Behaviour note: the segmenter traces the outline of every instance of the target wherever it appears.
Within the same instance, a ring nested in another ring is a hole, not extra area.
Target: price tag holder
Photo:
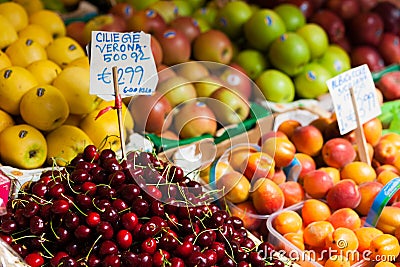
[[[137,95],[149,95],[153,94],[158,82],[158,75],[150,44],[151,40],[151,35],[143,32],[124,32],[92,31],[90,51],[90,93],[98,96],[107,101],[113,100],[115,94],[113,78],[113,67],[117,67],[117,80],[120,94],[122,98]]]
[[[331,96],[338,123],[340,134],[343,135],[357,128],[357,119],[355,109],[357,111],[360,123],[362,124],[381,114],[381,110],[378,98],[376,94],[375,87],[371,72],[366,64],[355,67],[326,81]],[[356,102],[356,106],[355,108],[352,102],[351,88],[354,93],[354,97]]]

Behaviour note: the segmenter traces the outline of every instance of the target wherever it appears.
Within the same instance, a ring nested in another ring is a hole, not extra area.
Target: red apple
[[[153,95],[149,96],[144,95],[140,95],[132,98],[129,107],[130,111],[135,123],[135,131],[140,133],[145,132],[159,134],[162,132],[167,130],[171,124],[172,120],[172,117],[167,115],[171,112],[171,106],[165,96],[160,93],[156,91]]]
[[[400,71],[396,71],[394,72],[389,72],[382,76],[377,85],[379,89],[382,93],[386,101],[400,99]]]
[[[315,23],[321,26],[326,32],[331,43],[332,42],[336,42],[343,38],[345,35],[345,25],[343,21],[337,14],[330,10],[326,9],[322,9],[314,13],[310,18],[310,22]]]
[[[351,39],[353,44],[358,45],[368,45],[377,46],[380,42],[384,28],[383,20],[381,18],[377,13],[371,12],[367,12],[363,13],[359,13],[354,16],[349,22],[347,30],[349,30],[348,35]]]
[[[359,0],[360,8],[362,12],[366,12],[369,11],[377,5],[380,1],[378,0]]]
[[[154,34],[159,42],[162,48],[163,52],[163,64],[169,65],[169,66],[189,61],[191,53],[191,46],[189,41],[185,35],[181,31],[171,28],[167,28]]]
[[[356,157],[356,152],[352,144],[347,140],[343,138],[337,137],[339,138],[334,138],[329,140],[323,145],[322,150],[322,156],[323,160],[328,166],[337,168],[341,168],[347,164],[353,161]]]
[[[388,1],[379,1],[371,11],[372,11],[380,15],[381,19],[383,20],[384,26],[384,31],[386,32],[390,32],[396,34],[400,34],[400,8],[393,3]]]
[[[167,24],[161,16],[157,12],[152,9],[147,9],[143,10],[140,10],[133,13],[135,14],[131,16],[127,21],[127,30],[136,32],[143,31],[147,33],[153,34],[156,32],[163,30],[167,27]]]
[[[153,36],[155,35],[151,35],[151,42],[150,42],[152,54],[156,65],[157,66],[161,64],[163,59],[163,51],[161,46],[157,39]]]
[[[179,30],[183,32],[190,42],[191,42],[201,33],[199,25],[196,19],[193,18],[188,16],[180,16],[171,21],[169,25],[173,28]]]
[[[400,37],[397,35],[393,33],[389,32],[385,32],[384,34],[383,32],[382,38],[378,46],[378,51],[387,65],[396,64],[400,64]]]
[[[356,67],[365,64],[367,64],[371,72],[376,72],[381,70],[385,68],[384,60],[383,59],[375,47],[364,45],[362,46],[357,46],[352,49],[350,53],[350,56],[352,67]]]
[[[352,18],[359,13],[360,13],[361,8],[359,3],[358,0],[328,0],[325,4],[326,8],[330,9],[343,19],[346,20]]]
[[[124,20],[128,20],[133,14],[135,11],[132,5],[128,3],[124,2],[119,2],[114,5],[113,5],[109,11],[109,13],[120,17],[124,19]]]
[[[207,61],[211,61],[224,64],[229,64],[232,58],[233,54],[233,46],[230,40],[226,34],[219,30],[214,29],[210,29],[209,31],[203,32],[196,37],[193,41],[193,56],[196,60]]]
[[[346,35],[344,36],[340,39],[333,42],[331,43],[333,43],[340,46],[343,49],[349,54],[350,54],[352,49],[352,45],[349,40],[349,39]]]
[[[86,46],[87,42],[86,44],[83,37],[83,34],[85,26],[86,23],[82,21],[74,21],[66,25],[66,34],[67,36],[72,38],[79,43],[82,47]]]
[[[217,124],[215,116],[211,109],[203,102],[194,100],[196,101],[190,101],[183,104],[174,116],[174,124],[175,130],[181,138],[189,138],[201,136],[205,134],[215,135],[217,128]]]

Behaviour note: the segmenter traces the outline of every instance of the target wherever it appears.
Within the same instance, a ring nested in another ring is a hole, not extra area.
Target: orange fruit
[[[368,249],[369,249],[370,245],[372,239],[379,235],[383,234],[384,233],[380,230],[374,227],[361,227],[359,228],[354,230],[355,235],[356,234],[358,241],[359,245],[357,250],[362,253],[363,252]]]
[[[329,207],[326,203],[316,199],[307,199],[304,203],[302,208],[301,209],[301,215],[303,219],[304,225],[307,225],[312,222],[325,220],[329,218],[331,214],[331,212]]]
[[[273,227],[281,234],[283,235],[287,233],[293,233],[297,232],[302,229],[302,219],[298,213],[294,211],[290,210],[285,210],[287,211],[283,211],[275,217],[272,223]]]
[[[292,233],[287,233],[282,236],[285,238],[294,245],[301,250],[305,250],[305,246],[304,242],[303,233],[299,233],[291,232]]]
[[[334,232],[334,228],[330,222],[324,221],[316,221],[309,224],[304,228],[303,233],[304,243],[310,246],[317,247],[324,247],[325,245],[325,239]]]
[[[328,221],[332,224],[335,229],[341,227],[345,227],[354,230],[361,227],[361,220],[359,216],[353,209],[349,208],[342,208],[333,212],[329,218],[326,220]]]
[[[324,267],[350,267],[351,265],[349,260],[343,255],[333,255],[325,262]]]
[[[326,237],[325,242],[326,247],[330,248],[336,254],[347,255],[346,253],[349,251],[356,251],[359,245],[357,237],[355,233],[350,229],[344,227],[340,227],[338,228],[337,228],[331,233]]]
[[[373,167],[367,163],[360,161],[354,161],[347,164],[341,169],[340,174],[342,180],[345,179],[351,179],[359,185],[360,184],[364,182],[370,182],[375,180],[376,178],[376,173]]]

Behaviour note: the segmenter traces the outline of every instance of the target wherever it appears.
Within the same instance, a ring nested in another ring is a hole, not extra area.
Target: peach
[[[333,181],[334,185],[335,184],[340,181],[340,172],[337,168],[331,167],[321,167],[317,169],[323,171],[324,171],[330,175],[332,177]]]
[[[331,249],[336,254],[342,255],[346,255],[347,252],[352,252],[357,250],[359,243],[356,235],[352,230],[345,227],[338,227],[330,234],[326,237],[325,242],[326,247]]]
[[[298,152],[298,153],[295,154],[295,158],[299,161],[301,166],[301,170],[299,174],[299,177],[302,177],[307,173],[316,169],[316,164],[313,158],[310,156],[306,154]]]
[[[309,125],[301,126],[294,129],[292,137],[290,139],[296,147],[297,151],[303,153],[307,154],[311,156],[315,156],[319,154],[324,142],[322,133],[315,126]]]
[[[400,134],[394,132],[390,132],[381,136],[380,141],[383,140],[388,140],[392,142],[397,148],[398,149],[400,149]]]
[[[256,180],[252,188],[251,196],[252,202],[254,206],[258,213],[264,215],[268,215],[279,210],[283,208],[285,199],[282,191],[278,185],[274,182],[267,178],[260,178]]]
[[[292,161],[294,158],[296,151],[296,149],[293,143],[288,139],[284,137],[271,137],[264,141],[264,142],[261,147],[261,151],[265,152],[273,158],[277,167],[285,167],[289,165]]]
[[[343,227],[353,230],[357,229],[361,227],[361,220],[359,216],[353,209],[349,208],[342,208],[333,212],[327,220],[327,221],[331,223],[335,229]]]
[[[323,145],[322,150],[322,156],[324,161],[328,166],[337,168],[341,168],[354,160],[356,156],[356,152],[352,144],[347,140],[343,138],[334,138],[329,140]]]
[[[377,194],[380,192],[383,187],[384,186],[380,183],[376,181],[372,181],[370,182],[366,182],[359,185],[359,190],[361,195],[361,199],[359,204],[355,209],[360,215],[365,216],[367,215]]]
[[[398,175],[400,175],[400,173],[399,169],[392,165],[388,164],[385,164],[377,166],[375,170],[377,175],[381,174],[379,173],[385,170],[389,170],[397,174]]]
[[[365,182],[370,182],[375,180],[377,176],[375,170],[368,164],[364,162],[360,161],[354,161],[347,164],[341,169],[340,174],[342,180],[345,179],[350,179],[356,182],[358,185]]]
[[[280,184],[286,181],[286,175],[282,168],[279,168],[275,167],[274,173],[272,177],[269,178],[274,182],[279,185]]]
[[[382,138],[377,144],[374,148],[374,157],[379,163],[393,165],[400,151],[400,148],[391,140],[387,138],[385,140],[382,136]]]
[[[310,197],[315,198],[324,198],[329,190],[334,186],[333,181],[333,180],[326,172],[319,170],[309,171],[306,175],[303,176],[303,186],[305,191]]]
[[[280,184],[279,185],[284,195],[285,200],[284,203],[284,207],[288,207],[292,205],[296,204],[304,200],[305,198],[305,193],[303,188],[298,182],[294,181],[287,181]]]
[[[358,185],[354,181],[350,179],[344,179],[335,184],[329,191],[326,196],[327,204],[334,210],[347,207],[348,208],[356,208],[359,204],[361,200],[361,196]]]
[[[396,173],[390,170],[384,170],[380,172],[376,179],[377,181],[378,182],[382,184],[382,185],[386,185],[387,183],[393,179],[398,177],[399,175]]]
[[[282,132],[290,139],[292,136],[295,128],[301,126],[300,122],[296,120],[290,119],[284,121],[278,126],[277,131]]]
[[[250,183],[247,178],[240,173],[236,171],[231,171],[233,172],[228,172],[223,175],[216,181],[216,185],[217,189],[221,190],[220,194],[221,194],[229,201],[233,203],[239,203],[247,200],[249,196],[250,187]]]
[[[275,163],[273,158],[266,153],[262,152],[256,152],[249,154],[249,157],[241,163],[240,171],[251,181],[252,179],[265,178],[265,177],[270,178],[274,175],[275,167]]]
[[[279,137],[288,138],[286,134],[280,131],[270,131],[268,132],[263,134],[259,139],[257,143],[260,147],[268,138],[273,137]]]

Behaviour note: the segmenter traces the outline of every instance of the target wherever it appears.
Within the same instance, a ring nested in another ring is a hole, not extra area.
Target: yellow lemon
[[[123,102],[122,104],[122,110],[121,108],[122,114],[122,119],[124,127],[129,131],[133,131],[134,123],[133,117],[132,116],[130,112],[127,112],[127,108],[125,104]],[[115,105],[114,101],[102,101],[96,109],[99,110],[101,110],[107,107],[111,106],[115,106]],[[113,112],[116,114],[117,110],[109,111],[109,112]]]
[[[10,59],[13,65],[18,66],[25,67],[34,62],[40,60],[47,59],[47,55],[46,51],[43,46],[42,46],[37,42],[32,39],[26,38],[20,38],[13,43],[7,48],[5,52]]]
[[[5,68],[0,71],[0,108],[12,115],[19,115],[20,113],[19,105],[22,98],[25,93],[30,89],[39,84],[36,79],[31,72],[24,68],[19,66],[10,66],[12,67]]]
[[[116,111],[112,110],[108,111],[101,116],[96,119],[96,117],[100,110],[96,110],[91,112],[86,116],[82,120],[80,124],[80,128],[87,134],[94,143],[97,148],[101,150],[109,148],[115,151],[120,150],[121,146],[119,127]],[[124,127],[124,142],[126,139],[126,130]]]
[[[12,66],[12,64],[9,58],[5,53],[0,50],[0,70],[4,68]]]
[[[38,85],[25,93],[20,102],[20,114],[24,121],[38,129],[44,131],[51,131],[63,124],[69,115],[69,106],[63,94],[55,87],[51,85]]]
[[[68,103],[70,108],[70,113],[75,114],[86,114],[96,109],[98,105],[102,100],[95,95],[90,95],[90,70],[86,68],[80,67],[68,67],[70,68],[63,69],[61,73],[57,76],[53,82],[53,85],[59,89],[62,92]]]
[[[28,24],[28,14],[22,5],[19,4],[14,2],[5,2],[0,4],[0,14],[6,17],[10,22],[12,24],[14,28],[17,32],[21,30],[27,26]]]
[[[15,121],[14,121],[13,117],[6,112],[0,109],[0,132],[1,132],[5,129],[11,126],[15,125]]]
[[[27,124],[19,124],[7,128],[0,133],[0,157],[3,163],[17,168],[28,169],[40,168],[46,161],[47,149],[46,139],[42,133],[34,127]]]
[[[37,42],[44,47],[47,47],[53,40],[53,38],[51,34],[45,29],[40,25],[34,24],[29,24],[29,25],[20,31],[18,33],[19,38],[28,38],[33,40]]]
[[[73,67],[75,66],[87,68],[90,69],[89,60],[88,56],[84,56],[79,58],[78,58],[72,61],[66,66],[63,68]]]
[[[51,10],[43,9],[30,14],[29,19],[29,23],[32,24],[36,24],[40,25],[47,30],[51,34],[53,38],[61,37],[66,35],[66,27],[60,15],[56,12]]]
[[[63,125],[50,132],[46,135],[47,147],[48,147],[47,160],[48,164],[51,164],[55,163],[59,166],[63,166],[67,165],[70,161],[80,153],[82,153],[85,147],[93,143],[86,133],[78,127],[71,125]]]
[[[46,59],[42,60],[36,61],[27,66],[26,69],[30,71],[36,78],[39,84],[52,84],[52,83],[56,77],[60,74],[62,70],[60,66],[59,66],[54,62],[50,60]]]
[[[41,0],[13,0],[13,2],[15,2],[23,6],[26,11],[28,14],[28,16],[33,13],[38,11],[44,9],[44,5]]]
[[[17,32],[12,25],[7,19],[5,16],[1,15],[0,16],[0,30],[1,28],[0,35],[0,49],[3,49],[7,47],[18,39],[18,36]]]
[[[63,36],[65,37],[60,37],[55,39],[50,45],[48,45],[46,49],[48,58],[52,60],[56,63],[63,68],[73,61],[82,57],[86,56],[85,52],[81,46],[73,39],[67,36]]]

